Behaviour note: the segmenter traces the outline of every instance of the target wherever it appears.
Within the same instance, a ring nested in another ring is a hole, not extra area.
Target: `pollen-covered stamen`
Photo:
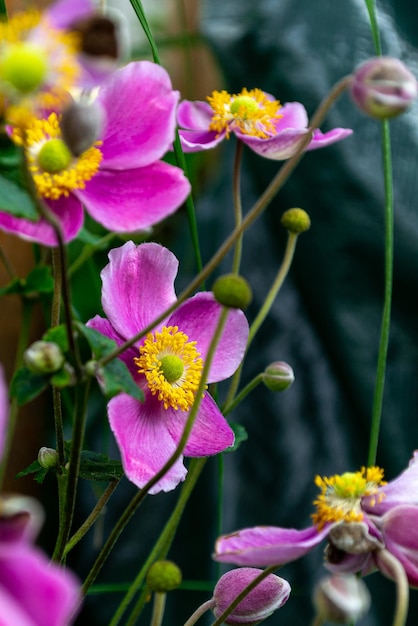
[[[179,330],[177,326],[162,327],[161,332],[149,333],[140,349],[140,356],[135,358],[134,362],[138,367],[138,372],[145,375],[148,387],[153,395],[157,395],[159,400],[163,403],[165,409],[170,407],[176,410],[188,411],[192,406],[199,384],[203,367],[203,362],[197,349],[195,341],[189,341],[188,336]]]
[[[61,137],[59,117],[53,112],[47,119],[40,119],[32,118],[30,123],[25,130],[15,129],[12,135],[13,140],[25,148],[29,168],[39,194],[43,197],[56,200],[63,196],[68,196],[71,191],[85,188],[85,184],[98,172],[100,163],[102,159],[102,154],[98,147],[102,145],[100,141],[77,157],[73,156]]]
[[[343,521],[348,522],[360,522],[364,516],[361,506],[362,497],[373,496],[368,504],[373,506],[375,502],[380,502],[384,497],[384,493],[379,490],[382,485],[387,484],[383,480],[383,470],[378,467],[363,467],[359,472],[348,472],[341,475],[336,475],[329,477],[315,477],[315,484],[321,489],[321,493],[314,502],[317,510],[312,516],[313,522],[320,530],[328,523]]]
[[[225,91],[215,91],[207,99],[214,112],[209,129],[219,133],[225,132],[227,139],[231,131],[236,130],[244,134],[265,138],[274,135],[276,131],[274,121],[282,117],[279,113],[280,103],[275,100],[271,100],[259,89],[248,90],[244,88],[239,94],[232,95]]]

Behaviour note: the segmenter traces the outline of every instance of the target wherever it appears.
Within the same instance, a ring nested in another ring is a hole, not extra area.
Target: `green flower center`
[[[3,58],[0,62],[0,75],[2,79],[12,85],[18,91],[23,94],[27,94],[35,90],[44,82],[47,72],[48,65],[46,56],[43,50],[30,43],[17,43],[9,46]]]
[[[258,104],[253,97],[242,95],[234,98],[230,106],[230,113],[239,115],[242,119],[246,119],[247,116],[251,117],[259,108]]]
[[[45,142],[38,153],[38,166],[44,171],[53,174],[66,169],[70,164],[72,160],[72,155],[69,149],[62,139],[52,139]]]
[[[176,355],[168,355],[161,357],[160,362],[161,362],[160,369],[165,378],[169,383],[173,383],[179,380],[183,374],[184,370],[184,364],[181,358]]]

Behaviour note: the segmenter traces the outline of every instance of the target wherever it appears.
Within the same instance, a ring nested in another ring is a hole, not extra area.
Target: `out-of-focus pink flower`
[[[177,116],[182,147],[185,152],[196,152],[213,148],[232,133],[259,155],[272,160],[284,160],[294,156],[308,133],[312,138],[306,150],[321,148],[341,140],[352,133],[351,129],[337,128],[325,133],[317,129],[313,131],[308,130],[308,118],[304,106],[297,102],[286,103],[283,107],[270,95],[258,89],[244,89],[238,94],[231,95],[224,91],[216,91],[208,98],[208,102],[198,101],[184,101],[180,103]]]
[[[24,146],[37,192],[60,220],[66,241],[74,239],[83,225],[83,205],[93,218],[109,230],[124,233],[147,229],[174,212],[183,203],[190,191],[190,184],[180,169],[159,160],[172,145],[175,131],[175,113],[179,95],[172,87],[168,73],[161,67],[148,61],[134,62],[115,72],[101,87],[95,104],[104,110],[105,123],[103,132],[96,143],[79,156],[74,156],[60,136],[59,116],[53,113],[43,120],[35,119],[24,134],[14,133],[15,140]],[[55,233],[50,225],[42,218],[36,222],[0,212],[0,228],[30,240],[48,245],[57,245]]]
[[[144,393],[146,400],[142,403],[123,393],[112,399],[108,405],[108,416],[121,453],[124,469],[128,478],[139,487],[143,487],[163,466],[174,452],[180,439],[199,384],[202,369],[222,308],[210,292],[201,292],[184,302],[165,320],[144,338],[120,356]],[[109,263],[102,272],[102,305],[107,319],[97,316],[88,322],[89,326],[121,344],[148,326],[168,307],[176,302],[174,282],[178,267],[178,260],[169,250],[155,243],[147,243],[137,246],[131,241],[109,252]],[[200,404],[195,423],[184,451],[184,456],[199,457],[217,454],[233,444],[234,438],[233,432],[210,395],[206,392]],[[231,310],[209,371],[207,383],[218,382],[231,376],[242,360],[248,336],[248,323],[241,310]],[[187,473],[181,457],[152,489],[150,493],[173,490]]]
[[[342,474],[326,478],[317,477],[316,483],[322,491],[315,502],[317,509],[313,517],[314,525],[303,530],[266,526],[244,529],[217,539],[215,558],[220,561],[238,565],[257,566],[280,565],[300,558],[327,537],[329,542],[326,552],[326,567],[337,573],[367,573],[377,568],[390,577],[394,574],[386,568],[384,559],[379,559],[379,551],[385,548],[402,564],[411,586],[418,587],[418,452],[415,452],[408,468],[398,477],[387,484],[382,481],[383,473],[378,467],[364,468],[359,472]]]

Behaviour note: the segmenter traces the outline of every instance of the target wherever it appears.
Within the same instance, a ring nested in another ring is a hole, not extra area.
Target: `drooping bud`
[[[60,127],[63,140],[71,152],[75,157],[79,156],[94,144],[103,134],[105,123],[105,114],[103,109],[96,101],[89,104],[73,102],[63,110],[60,123]]]
[[[252,291],[250,285],[243,277],[236,274],[227,274],[217,278],[212,289],[216,300],[223,305],[231,308],[244,309],[248,307],[252,299]]]
[[[56,450],[51,448],[45,447],[41,447],[38,453],[38,461],[41,466],[45,469],[50,469],[58,466],[58,454]]]
[[[271,573],[245,596],[243,600],[237,605],[225,620],[224,624],[245,624],[254,626],[270,616],[273,612],[281,607],[289,598],[291,587],[287,581]],[[263,570],[249,567],[243,567],[229,571],[220,578],[214,589],[213,598],[214,605],[212,609],[216,618],[220,617],[235,599]]]
[[[276,392],[284,391],[292,385],[295,379],[294,372],[291,366],[285,362],[278,361],[269,365],[265,370],[262,376],[262,381],[269,390]]]
[[[50,374],[59,370],[63,365],[65,361],[65,358],[61,350],[57,344],[50,342],[40,340],[33,343],[25,352],[23,357],[25,366],[33,373],[42,375],[43,374]]]
[[[418,96],[418,87],[416,78],[399,59],[388,57],[375,57],[365,62],[355,70],[350,90],[352,98],[358,107],[364,112],[374,118],[383,119],[394,117],[404,112]]]
[[[339,624],[350,624],[355,622],[361,617],[366,614],[370,606],[371,601],[369,592],[364,582],[360,579],[353,575],[335,575],[322,579],[317,586],[314,595],[314,603],[319,614],[324,620]]]
[[[281,222],[284,227],[291,232],[295,234],[299,234],[308,230],[309,230],[311,223],[309,216],[306,211],[300,208],[290,208],[282,215]]]
[[[174,562],[166,560],[161,560],[155,562],[150,568],[146,576],[147,587],[152,591],[158,593],[162,593],[174,590],[181,584],[182,578],[182,574],[180,569]]]

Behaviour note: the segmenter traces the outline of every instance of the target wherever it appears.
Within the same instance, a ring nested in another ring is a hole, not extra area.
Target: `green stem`
[[[7,8],[5,2],[5,0],[0,0],[0,16],[5,16],[7,19]]]
[[[154,592],[154,600],[152,617],[150,626],[161,626],[164,614],[167,592]]]
[[[52,248],[52,259],[54,282],[54,286],[51,310],[51,327],[59,326],[60,322],[62,283],[62,273],[61,256],[57,248]],[[64,441],[61,396],[61,392],[57,387],[52,387],[53,403],[53,410],[56,438],[56,447],[58,455],[58,463],[59,469],[63,467],[65,463]]]
[[[196,610],[185,623],[184,626],[194,626],[194,625],[200,618],[202,616],[210,609],[214,606],[214,600],[212,597],[211,599],[207,601],[200,606]]]
[[[121,345],[111,353],[97,361],[98,366],[104,366],[138,341],[172,313],[176,308],[190,296],[215,269],[234,245],[237,240],[246,229],[250,227],[263,212],[287,180],[303,156],[304,151],[310,142],[312,137],[311,132],[307,132],[300,144],[298,152],[291,158],[286,161],[266,189],[243,219],[241,225],[234,230],[218,249],[211,259],[178,297],[176,302],[165,310],[143,330]],[[351,82],[351,76],[346,76],[337,83],[319,106],[311,121],[310,127],[311,131],[320,126],[328,111],[337,99],[347,88]]]
[[[227,319],[228,310],[224,308],[221,312],[212,340],[209,347],[196,394],[181,437],[178,443],[176,450],[164,465],[133,498],[128,506],[113,529],[96,560],[83,585],[82,590],[85,593],[94,581],[96,577],[115,544],[121,533],[150,489],[163,477],[180,457],[185,447],[196,418],[197,414],[204,391],[209,370],[215,351],[216,347],[221,336]]]
[[[377,22],[376,11],[376,5],[375,0],[365,0],[366,7],[368,11],[373,40],[376,53],[379,57],[382,53],[381,46],[380,34]]]
[[[105,245],[111,242],[116,236],[116,233],[110,232],[98,240],[95,244],[86,244],[83,248],[81,252],[74,261],[71,265],[68,270],[68,275],[71,277],[84,263],[87,260],[98,250],[102,249]]]
[[[164,559],[168,552],[184,511],[185,507],[208,458],[200,458],[191,460],[188,474],[184,483],[181,489],[179,498],[175,507],[163,530],[144,564],[129,589],[118,608],[109,626],[117,626],[132,600],[134,596],[140,588],[151,565],[157,560]],[[144,589],[133,609],[126,624],[126,626],[130,623],[134,624],[140,615],[144,605],[148,590]]]
[[[240,392],[229,404],[225,403],[225,407],[224,407],[222,412],[225,417],[231,412],[243,401],[246,396],[262,382],[263,378],[263,374],[259,374],[251,380]]]
[[[233,200],[235,224],[236,228],[240,226],[242,222],[242,210],[240,172],[241,174],[241,168],[243,149],[243,142],[237,139],[234,163],[233,174]],[[237,239],[235,244],[232,267],[232,272],[238,274],[240,268],[242,252],[243,232]]]
[[[377,552],[377,561],[383,565],[383,571],[390,571],[390,577],[395,581],[397,593],[396,608],[392,626],[405,626],[408,615],[409,601],[409,586],[407,577],[404,569],[401,563],[387,550],[384,549]]]
[[[213,622],[211,626],[220,626],[224,623],[226,619],[246,596],[260,583],[272,573],[280,566],[275,565],[269,567],[264,570],[243,589],[240,593],[223,613]]]
[[[103,510],[108,501],[115,490],[120,483],[120,478],[119,480],[111,481],[106,489],[85,521],[69,540],[65,546],[64,555],[65,557],[85,535],[91,527],[92,527]]]

